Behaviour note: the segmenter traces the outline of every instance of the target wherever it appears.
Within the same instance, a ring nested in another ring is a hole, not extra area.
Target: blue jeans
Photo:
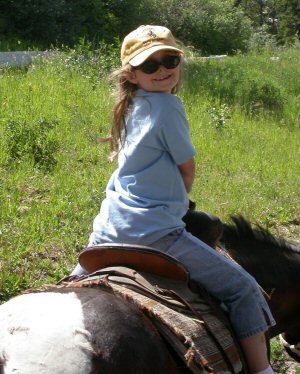
[[[189,272],[191,279],[206,289],[209,293],[217,298],[224,303],[228,311],[230,319],[237,336],[241,340],[253,336],[266,331],[271,326],[275,323],[268,305],[265,300],[255,279],[239,265],[225,258],[216,251],[203,242],[184,230],[176,230],[170,234],[151,244],[152,247],[173,256],[183,264]]]

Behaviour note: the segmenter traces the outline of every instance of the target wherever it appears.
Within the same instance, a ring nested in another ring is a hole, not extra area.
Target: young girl
[[[182,102],[174,95],[177,91],[181,80],[183,51],[179,49],[171,32],[167,28],[158,26],[142,26],[129,34],[124,40],[121,51],[122,67],[119,72],[120,98],[114,110],[111,138],[113,146],[118,156],[118,167],[109,180],[106,191],[106,197],[102,203],[100,212],[95,219],[89,245],[112,242],[119,243],[147,245],[171,255],[183,263],[188,270],[192,279],[207,290],[226,305],[231,321],[242,346],[252,373],[269,374],[274,372],[268,363],[264,333],[274,322],[270,311],[254,279],[239,266],[224,258],[203,242],[186,232],[182,219],[188,208],[188,194],[191,190],[195,176],[195,151],[190,138],[189,127]],[[85,271],[78,265],[72,274],[80,274]]]

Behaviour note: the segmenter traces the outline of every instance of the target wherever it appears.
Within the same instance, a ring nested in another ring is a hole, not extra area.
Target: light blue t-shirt
[[[118,161],[118,167],[112,175],[106,189],[106,197],[102,202],[100,212],[95,218],[90,243],[94,244],[111,242],[149,245],[176,229],[184,227],[182,219],[188,208],[188,196],[178,166],[191,159],[195,156],[196,152],[191,142],[189,128],[183,105],[178,97],[167,93],[157,93],[138,90],[134,99],[132,110],[126,122],[127,134],[125,143],[119,154]]]

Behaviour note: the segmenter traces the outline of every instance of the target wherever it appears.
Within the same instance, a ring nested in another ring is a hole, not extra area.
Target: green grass
[[[56,58],[22,69],[0,69],[0,200],[0,303],[19,293],[23,289],[57,281],[72,270],[80,253],[87,243],[93,220],[99,209],[107,181],[116,165],[107,161],[109,146],[100,145],[98,139],[109,134],[112,106],[112,84],[106,78],[107,72],[116,63],[115,51],[111,50],[97,59],[81,45],[81,51],[56,52]],[[223,221],[228,221],[231,214],[241,213],[251,220],[271,229],[275,234],[282,225],[294,240],[299,241],[300,151],[299,145],[300,49],[278,51],[275,61],[270,54],[228,57],[222,60],[201,60],[188,63],[185,84],[179,96],[183,99],[191,127],[192,138],[197,150],[197,176],[191,198],[197,202],[198,208],[217,214]],[[284,371],[284,357],[277,341],[272,341],[272,357],[279,369]],[[299,230],[290,230],[291,224]]]
[[[213,212],[226,220],[230,214],[241,212],[251,219],[270,227],[280,224],[287,225],[294,220],[299,221],[299,169],[299,107],[300,87],[299,83],[300,71],[299,66],[294,66],[299,56],[299,51],[292,50],[282,52],[274,62],[269,55],[259,56],[238,56],[221,60],[198,61],[190,69],[187,80],[188,85],[182,94],[191,125],[192,136],[198,152],[198,177],[192,194],[199,207]]]
[[[231,214],[242,212],[250,218],[269,225],[286,224],[297,216],[297,211],[299,199],[299,177],[297,172],[299,165],[297,158],[299,154],[299,139],[297,139],[297,131],[285,127],[279,128],[274,126],[272,119],[261,117],[257,119],[243,118],[240,109],[232,109],[231,117],[226,122],[226,127],[220,130],[208,125],[209,117],[203,110],[202,119],[198,119],[198,125],[192,127],[192,133],[195,145],[198,150],[198,179],[192,194],[198,205],[207,210],[217,213],[224,220]],[[196,123],[194,116],[198,117],[197,113],[190,113],[191,123]]]
[[[106,79],[107,72],[116,61],[112,52],[97,60],[82,47],[83,56],[76,51],[60,52],[53,59],[22,69],[2,69],[0,73],[0,93],[1,97],[0,116],[0,244],[0,300],[4,301],[26,288],[54,282],[70,272],[76,263],[78,255],[87,243],[93,220],[99,209],[107,181],[116,164],[107,163],[108,146],[98,144],[98,139],[108,134],[113,103],[111,82]],[[191,197],[197,202],[198,209],[211,211],[227,222],[231,214],[242,213],[250,219],[274,230],[279,226],[289,227],[291,222],[299,224],[299,99],[300,91],[299,50],[285,50],[278,53],[279,60],[270,60],[270,55],[228,57],[224,60],[192,62],[188,64],[185,86],[180,95],[184,102],[190,122],[192,138],[197,149],[197,177]],[[293,239],[300,240],[295,234]]]

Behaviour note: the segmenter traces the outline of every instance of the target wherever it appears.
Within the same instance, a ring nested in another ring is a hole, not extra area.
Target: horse
[[[256,230],[252,229],[250,224],[242,216],[238,217],[231,217],[236,226],[225,224],[221,242],[230,254],[230,256],[255,278],[266,293],[269,305],[275,319],[276,325],[270,328],[268,332],[270,339],[280,334],[281,340],[289,355],[300,363],[300,285],[299,281],[300,259],[300,247],[282,239],[278,239],[273,236],[266,230],[259,226]]]
[[[294,244],[288,242],[281,238],[276,238],[267,230],[260,226],[255,229],[252,228],[250,222],[246,220],[242,215],[230,217],[234,224],[223,224],[223,231],[220,240],[221,247],[225,248],[230,257],[243,267],[243,268],[255,278],[264,291],[269,305],[277,324],[269,329],[268,334],[269,339],[279,335],[282,343],[288,354],[295,360],[300,362],[300,285],[299,281],[300,259],[300,247]],[[197,221],[203,220],[202,213],[198,212],[194,210],[190,210],[184,218],[188,231],[198,238],[202,240],[203,236],[202,231],[198,230]],[[218,230],[218,223],[213,222]]]
[[[172,349],[160,335],[154,323],[131,303],[99,288],[56,288],[45,291],[23,294],[12,299],[0,306],[0,374],[16,373],[23,374],[84,374],[91,373],[95,374],[150,373],[164,374],[169,373],[190,373],[189,369],[176,358]],[[233,217],[233,224],[225,224],[221,242],[229,255],[255,277],[264,290],[277,324],[269,330],[270,338],[284,333],[295,341],[300,341],[300,291],[297,280],[300,269],[300,249],[296,246],[274,237],[261,228],[253,229],[248,221],[241,217]],[[197,236],[197,231],[187,225],[187,229]]]

